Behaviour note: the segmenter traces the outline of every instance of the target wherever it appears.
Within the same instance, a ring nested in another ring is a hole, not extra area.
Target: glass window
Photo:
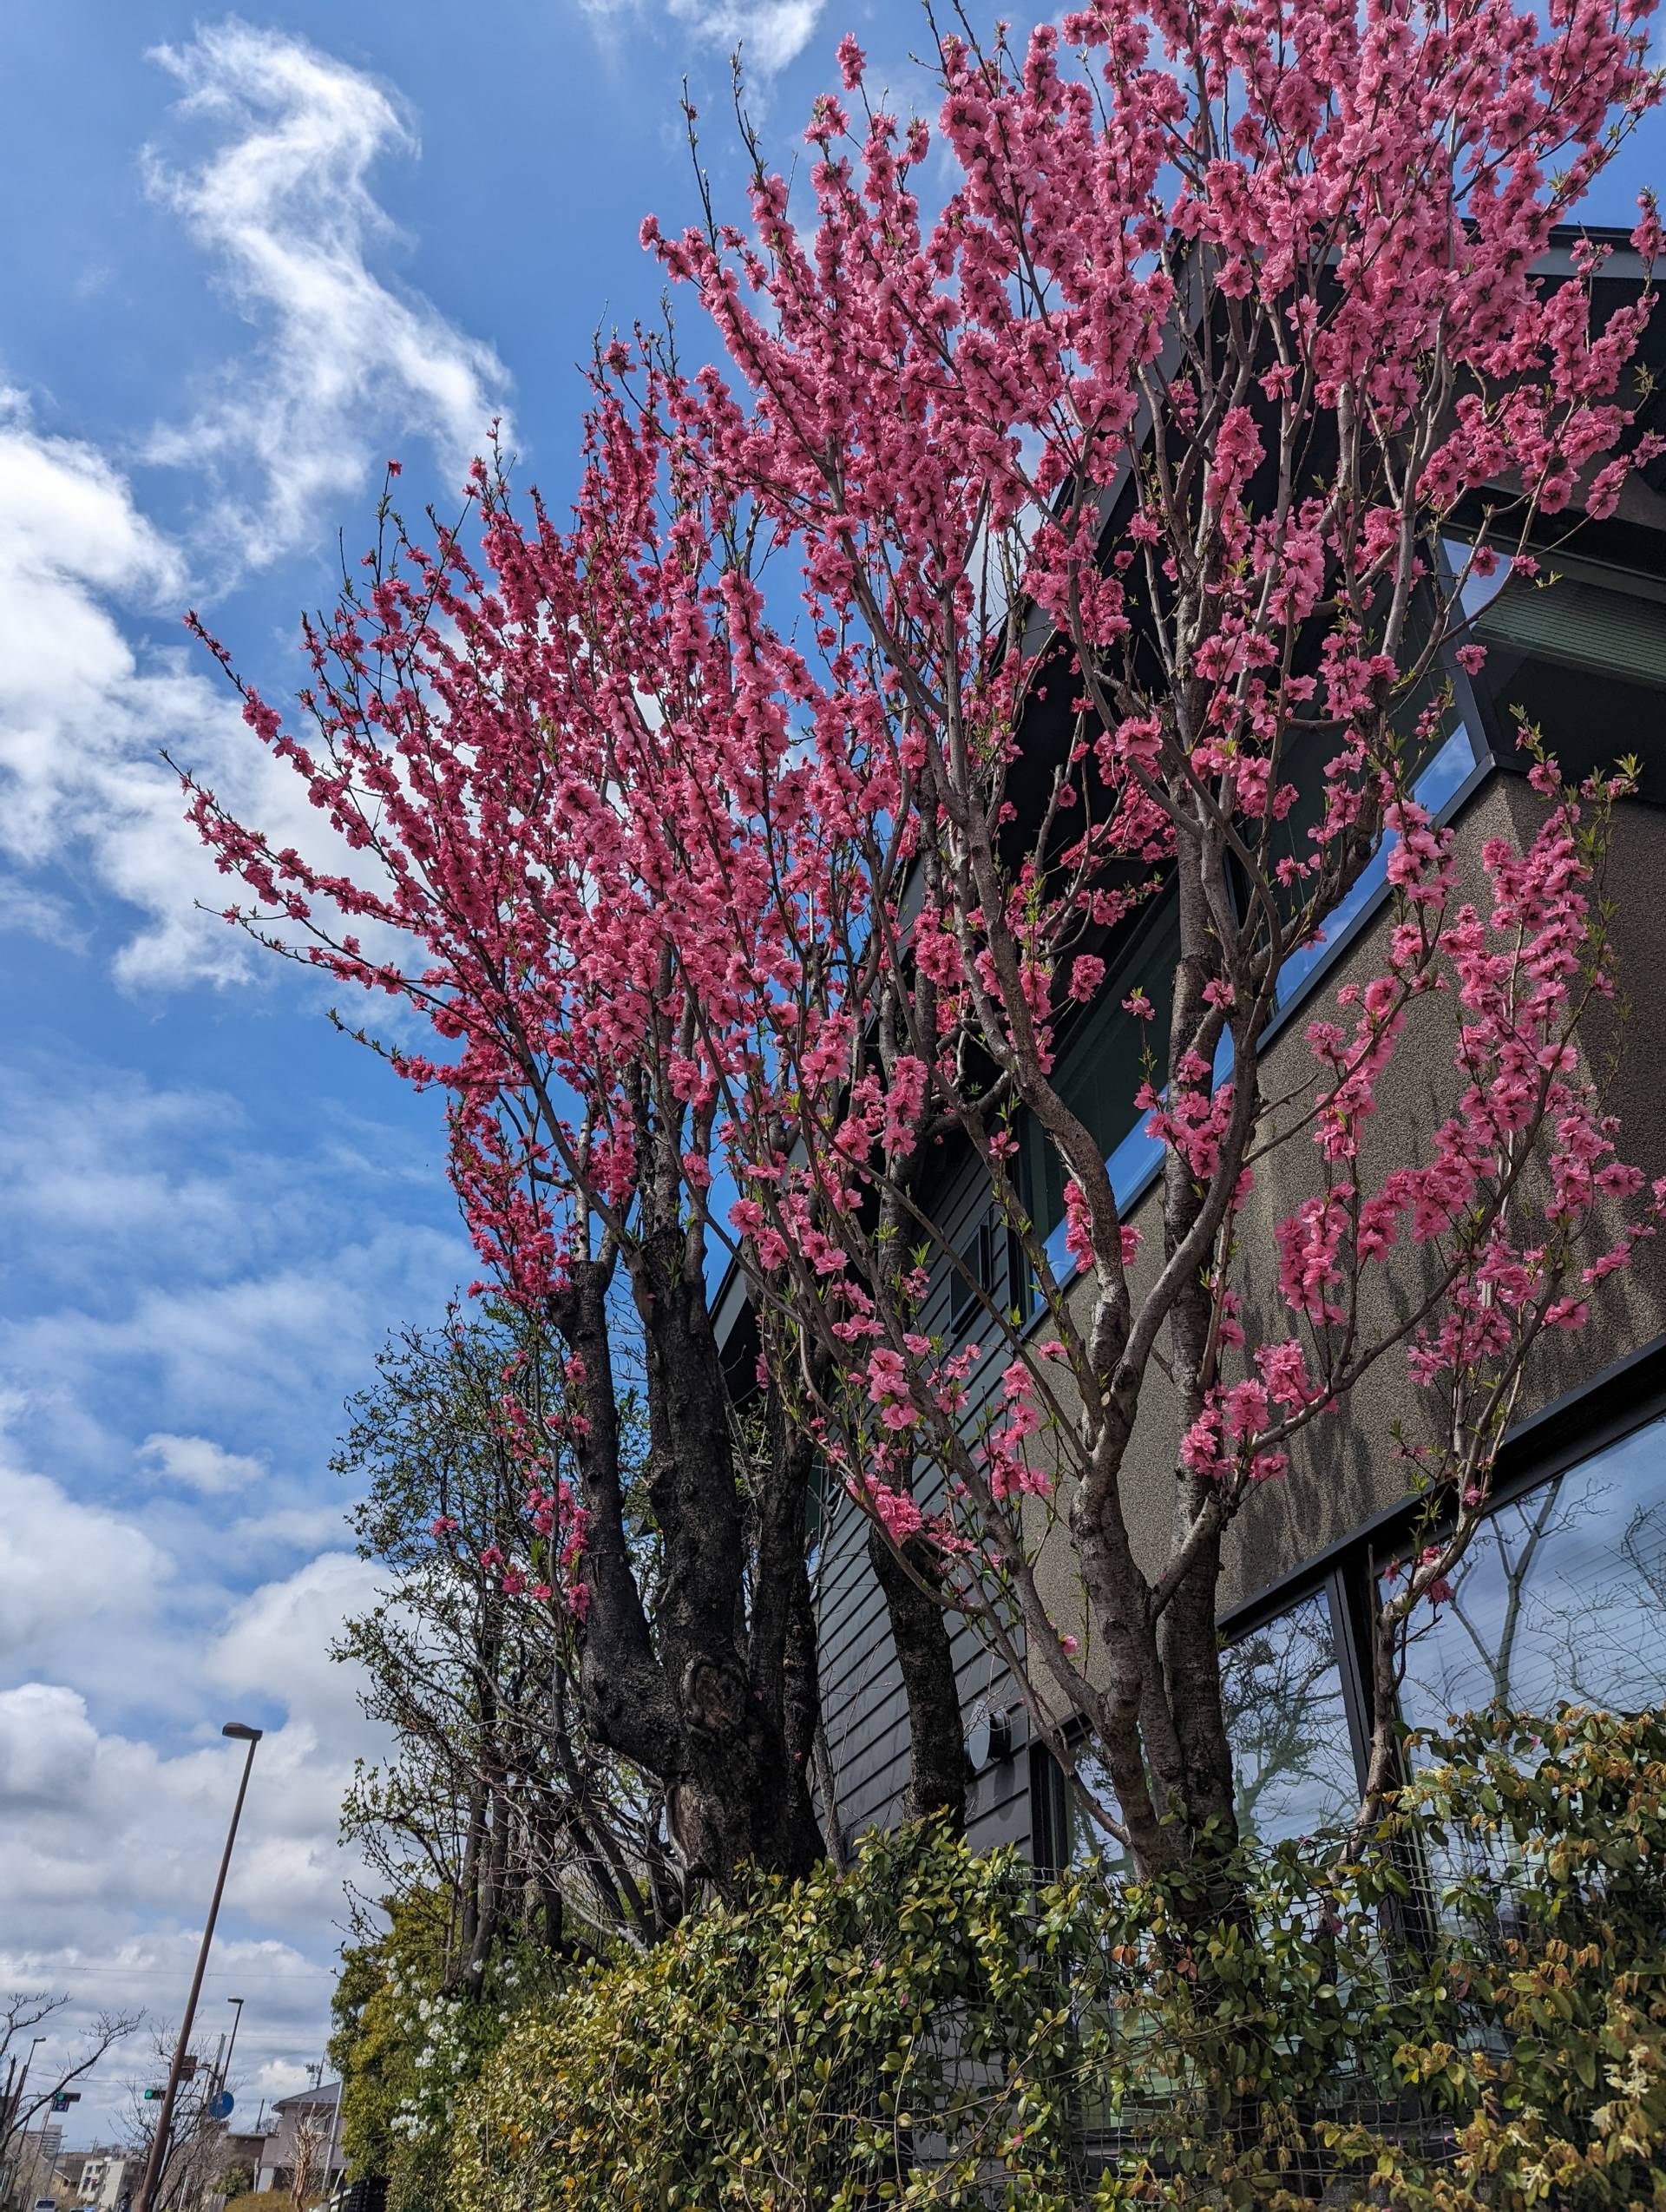
[[[1234,1643],[1223,1653],[1223,1697],[1235,1764],[1237,1816],[1242,1834],[1266,1844],[1317,1834],[1347,1821],[1359,1808],[1360,1788],[1343,1694],[1329,1596],[1320,1590]]]
[[[1236,1811],[1242,1835],[1266,1845],[1322,1833],[1348,1821],[1358,1809],[1360,1786],[1347,1716],[1328,1596],[1320,1590],[1235,1642],[1223,1652],[1223,1703],[1235,1764]],[[1125,1854],[1064,1783],[1060,1835],[1069,1865],[1098,1862],[1111,1873],[1126,1870]],[[1109,1776],[1099,1758],[1086,1753],[1078,1762],[1078,1778],[1095,1800],[1115,1814],[1117,1800]]]
[[[1060,1769],[1054,1768],[1059,1786],[1058,1830],[1064,1863],[1072,1867],[1095,1864],[1110,1875],[1125,1875],[1131,1872],[1131,1863],[1122,1846],[1095,1820]],[[1085,1750],[1077,1760],[1076,1776],[1082,1788],[1115,1818],[1118,1815],[1118,1799],[1107,1769],[1099,1755]]]
[[[1666,1701],[1666,1421],[1664,1416],[1491,1514],[1453,1577],[1452,1601],[1421,1611],[1408,1644],[1400,1702],[1403,1718],[1413,1727],[1438,1727],[1450,1716],[1499,1703],[1522,1712],[1540,1712],[1561,1699],[1630,1712]]]
[[[1166,1068],[1174,974],[1179,956],[1178,905],[1166,896],[1141,920],[1129,949],[1116,957],[1105,994],[1065,1050],[1056,1080],[1060,1093],[1103,1145],[1114,1193],[1125,1205],[1162,1159],[1163,1149],[1131,1103],[1144,1075],[1143,1053],[1149,1048],[1160,1072]],[[1277,980],[1276,1004],[1282,1010],[1301,994],[1342,933],[1386,885],[1390,834],[1312,942],[1286,960]],[[1072,1269],[1064,1248],[1062,1169],[1057,1153],[1033,1121],[1028,1126],[1031,1203],[1055,1275],[1062,1280]],[[1466,725],[1456,720],[1423,763],[1413,788],[1420,803],[1437,816],[1446,806],[1475,765],[1476,746]],[[1295,851],[1310,853],[1306,830],[1322,811],[1322,790],[1313,783],[1279,833]],[[1155,1007],[1155,1018],[1145,1022],[1125,1011],[1121,1001],[1140,985]],[[1222,1038],[1213,1073],[1217,1085],[1229,1076],[1234,1058],[1230,1034]],[[1290,771],[1301,781],[1300,764]]]
[[[1358,915],[1382,889],[1387,882],[1387,863],[1395,838],[1389,831],[1349,890],[1325,918],[1322,930],[1283,962],[1277,979],[1276,1002],[1281,1009],[1299,994],[1312,975]],[[1460,721],[1435,749],[1414,781],[1413,796],[1433,815],[1439,815],[1454,796],[1475,765],[1475,748],[1467,727]]]
[[[1513,579],[1492,596],[1474,618],[1474,637],[1487,648],[1487,661],[1477,681],[1491,699],[1501,746],[1512,750],[1524,723],[1538,728],[1571,781],[1611,765],[1618,754],[1637,749],[1642,732],[1660,726],[1666,706],[1666,606],[1650,591],[1650,581],[1589,567],[1574,574],[1556,574],[1546,561],[1543,581]],[[1666,779],[1657,762],[1646,762],[1642,795],[1655,800],[1666,795]]]
[[[1145,1116],[1138,1113],[1133,1099],[1145,1077],[1144,1054],[1151,1051],[1161,1080],[1166,1073],[1173,980],[1179,953],[1178,903],[1164,893],[1140,920],[1127,948],[1115,955],[1105,988],[1064,1050],[1055,1080],[1060,1095],[1097,1139],[1111,1167],[1112,1185],[1122,1200],[1162,1149],[1145,1134]],[[1064,1214],[1063,1173],[1058,1153],[1036,1123],[1029,1125],[1033,1218],[1044,1237],[1059,1228]],[[1149,1021],[1127,1013],[1121,1003],[1138,986],[1155,1008]],[[1060,1235],[1055,1268],[1066,1267]]]

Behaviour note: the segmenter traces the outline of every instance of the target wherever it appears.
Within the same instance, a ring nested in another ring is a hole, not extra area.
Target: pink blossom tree
[[[698,296],[732,369],[687,375],[666,342],[616,345],[600,360],[582,495],[567,530],[480,472],[484,557],[394,536],[312,642],[316,749],[251,694],[247,716],[362,859],[334,867],[268,843],[195,792],[197,824],[255,899],[232,918],[426,1014],[443,1044],[395,1064],[452,1096],[454,1176],[495,1281],[550,1319],[566,1349],[583,1489],[584,1679],[602,1739],[679,1784],[694,1864],[799,1863],[813,1841],[790,1703],[809,1462],[818,1453],[869,1518],[895,1621],[917,1625],[916,1745],[944,1683],[946,1608],[978,1625],[1066,1767],[1091,1743],[1115,1784],[1104,1821],[1148,1869],[1172,1865],[1234,1831],[1215,1623],[1226,1529],[1391,1354],[1408,1357],[1438,1417],[1406,1450],[1431,1507],[1429,1543],[1380,1615],[1374,1798],[1394,1779],[1390,1688],[1400,1635],[1471,1541],[1534,1344],[1584,1323],[1588,1289],[1629,1263],[1660,1201],[1624,1164],[1579,1027],[1614,985],[1602,869],[1623,771],[1575,792],[1540,762],[1544,823],[1525,848],[1489,845],[1478,899],[1416,787],[1450,724],[1466,585],[1506,563],[1518,587],[1544,517],[1611,513],[1641,458],[1632,365],[1653,293],[1598,318],[1594,246],[1555,284],[1534,273],[1551,238],[1658,90],[1630,1],[1226,7],[1102,1],[1014,48],[941,39],[938,137],[954,178],[935,215],[917,191],[934,134],[869,107],[855,42],[811,124],[813,230],[801,233],[787,184],[757,161],[750,231],[717,220],[646,241]],[[1178,954],[1126,996],[1151,1044],[1126,1104],[1161,1151],[1156,1203],[1138,1222],[1059,1074],[1059,1056],[1136,916],[1171,901]],[[1390,899],[1374,971],[1342,987],[1299,1082],[1273,1080],[1265,1038],[1284,988],[1374,866]],[[644,1343],[653,1500],[668,1569],[653,1621],[631,1571],[616,1474],[618,1289]],[[931,1195],[945,1143],[970,1147],[1024,1263],[1025,1295],[1000,1301],[966,1270]],[[751,1292],[766,1474],[746,1479],[704,1279],[713,1240],[729,1244]],[[1417,1159],[1383,1157],[1373,1121],[1409,1026],[1447,1021],[1453,1106]],[[954,1342],[927,1318],[935,1285],[959,1268],[976,1322]],[[1023,1146],[1060,1185],[1066,1251],[1050,1240]],[[1076,1561],[1067,1597],[1037,1566],[1062,1527]],[[1256,1195],[1275,1177],[1301,1200],[1261,1227]],[[786,569],[803,602],[793,625],[764,587]],[[1166,1421],[1181,1441],[1156,1468],[1141,1440]],[[1659,231],[1650,204],[1635,241],[1651,267]]]
[[[673,1845],[686,1874],[725,1885],[743,1862],[802,1871],[825,1849],[810,1795],[817,1684],[805,1539],[813,1448],[806,1430],[768,1412],[744,1428],[727,1384],[707,1290],[705,1194],[714,1175],[715,1096],[699,1072],[701,1035],[725,1021],[723,967],[746,949],[701,949],[700,871],[722,863],[697,839],[673,849],[666,829],[707,811],[702,760],[644,750],[653,669],[680,671],[690,687],[726,681],[727,646],[682,594],[617,561],[618,500],[636,523],[654,491],[600,411],[580,527],[564,539],[541,514],[526,534],[511,524],[488,472],[478,470],[489,568],[477,567],[449,530],[425,548],[408,541],[384,495],[379,545],[329,616],[307,627],[313,738],[303,748],[252,693],[247,719],[305,780],[337,842],[318,865],[231,821],[206,792],[193,801],[200,829],[258,902],[231,915],[278,949],[405,1002],[430,1027],[430,1049],[389,1048],[399,1073],[449,1097],[451,1174],[490,1283],[553,1349],[554,1375],[504,1371],[500,1415],[524,1474],[524,1545],[481,1559],[507,1594],[572,1613],[586,1721],[595,1739],[661,1782]],[[676,865],[682,957],[662,925]]]

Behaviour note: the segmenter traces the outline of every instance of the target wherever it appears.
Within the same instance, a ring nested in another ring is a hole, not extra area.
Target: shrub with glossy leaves
[[[846,2211],[885,2207],[1265,2206],[1283,2212],[1313,2202],[1439,2212],[1666,2204],[1666,1721],[1564,1710],[1546,1721],[1484,1716],[1413,1748],[1413,1778],[1361,1850],[1322,1839],[1236,1854],[1160,1881],[1120,1883],[1084,1869],[1039,1888],[1010,1854],[980,1858],[932,1828],[868,1840],[851,1873],[760,1885],[745,1906],[697,1917],[650,1954],[588,1973],[510,2036],[460,2117],[452,2183],[458,2212]]]
[[[762,1882],[749,1904],[696,1917],[650,1953],[586,1976],[510,2038],[469,2110],[456,2145],[456,2196],[473,2212],[552,2208],[763,2208],[846,2212],[876,2205],[983,2204],[977,2185],[993,2173],[1056,2169],[1072,2137],[1068,2113],[1056,2099],[1074,2037],[1067,1992],[1053,1962],[1033,1946],[1032,1884],[1010,1853],[978,1858],[934,1826],[866,1840],[848,1876],[826,1867],[798,1883]],[[1024,2195],[1026,2206],[1066,2205],[1066,2195]]]

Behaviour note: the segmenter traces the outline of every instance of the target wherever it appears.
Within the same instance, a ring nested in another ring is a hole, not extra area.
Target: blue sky
[[[237,17],[148,0],[23,0],[0,17],[0,191],[8,211],[0,287],[0,1986],[67,1990],[76,2016],[118,2002],[177,2016],[235,1774],[219,1723],[235,1716],[266,1725],[202,2021],[212,2038],[240,1993],[239,2102],[295,2087],[323,2038],[344,1874],[333,1815],[355,1754],[375,1749],[326,1644],[369,1581],[346,1543],[344,1485],[327,1470],[343,1404],[390,1329],[435,1319],[470,1268],[443,1178],[438,1113],[326,1026],[325,997],[305,978],[254,962],[192,903],[214,895],[156,749],[192,760],[268,821],[295,804],[249,746],[228,692],[179,625],[195,603],[276,692],[292,678],[295,615],[328,594],[335,534],[365,535],[384,456],[403,456],[409,504],[451,500],[494,413],[506,414],[523,468],[559,500],[571,486],[581,360],[596,325],[654,312],[659,285],[636,234],[647,208],[682,218],[692,195],[677,100],[684,71],[714,122],[708,154],[721,188],[740,182],[723,98],[736,33],[757,59],[760,112],[782,139],[828,80],[836,32],[872,12],[806,1],[489,0],[478,7],[282,4]],[[88,2139],[154,2068],[136,2045],[101,2070],[70,2139]],[[918,27],[895,12],[898,61]]]
[[[343,1486],[327,1469],[342,1407],[390,1329],[435,1319],[469,1268],[443,1177],[438,1112],[330,1030],[308,981],[254,962],[192,903],[215,893],[155,752],[164,744],[270,824],[296,805],[246,740],[226,690],[179,627],[194,603],[275,694],[289,687],[296,612],[328,596],[335,532],[364,538],[384,456],[402,456],[407,504],[450,500],[492,415],[505,413],[523,467],[559,503],[570,488],[580,392],[575,371],[596,325],[654,312],[659,286],[636,237],[645,211],[681,220],[692,203],[678,102],[684,72],[709,121],[705,151],[721,198],[738,207],[742,172],[726,118],[727,49],[744,37],[765,134],[786,156],[848,26],[897,83],[923,24],[908,0],[534,0],[272,6],[236,17],[150,0],[13,0],[0,27],[0,1985],[68,1990],[75,2012],[141,2002],[167,2020],[181,2002],[234,1772],[218,1727],[233,1715],[267,1725],[202,2023],[212,2037],[241,1993],[240,2103],[292,2088],[323,2040],[344,1874],[333,1812],[355,1754],[375,1752],[327,1642],[369,1582],[345,1545]],[[71,2139],[86,2140],[152,2070],[134,2046],[89,2089]],[[1666,171],[1656,128],[1593,210],[1624,220],[1639,176]]]

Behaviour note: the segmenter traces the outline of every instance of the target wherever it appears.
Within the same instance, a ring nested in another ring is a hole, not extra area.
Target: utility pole
[[[151,2145],[140,2196],[138,2212],[154,2212],[167,2159],[175,2106],[198,2001],[252,1769],[254,1752],[264,1731],[241,1723],[227,1723],[222,1730],[223,1736],[247,1743],[248,1749],[226,1841],[154,2140]]]
[[[4,2129],[0,2133],[0,2202],[9,2196],[15,2179],[18,2159],[12,2152],[12,2143],[23,2117],[23,2093],[35,2052],[48,2038],[41,2036],[33,2038],[7,2106]]]
[[[17,2062],[14,2053],[9,2059],[4,2095],[0,2099],[0,2204],[9,2192],[10,2152],[13,2109],[13,2084]]]
[[[331,2171],[336,2150],[344,2099],[344,2073],[338,2084],[325,2165],[324,2186],[326,2206],[333,2206],[333,2195],[331,2185]]]

